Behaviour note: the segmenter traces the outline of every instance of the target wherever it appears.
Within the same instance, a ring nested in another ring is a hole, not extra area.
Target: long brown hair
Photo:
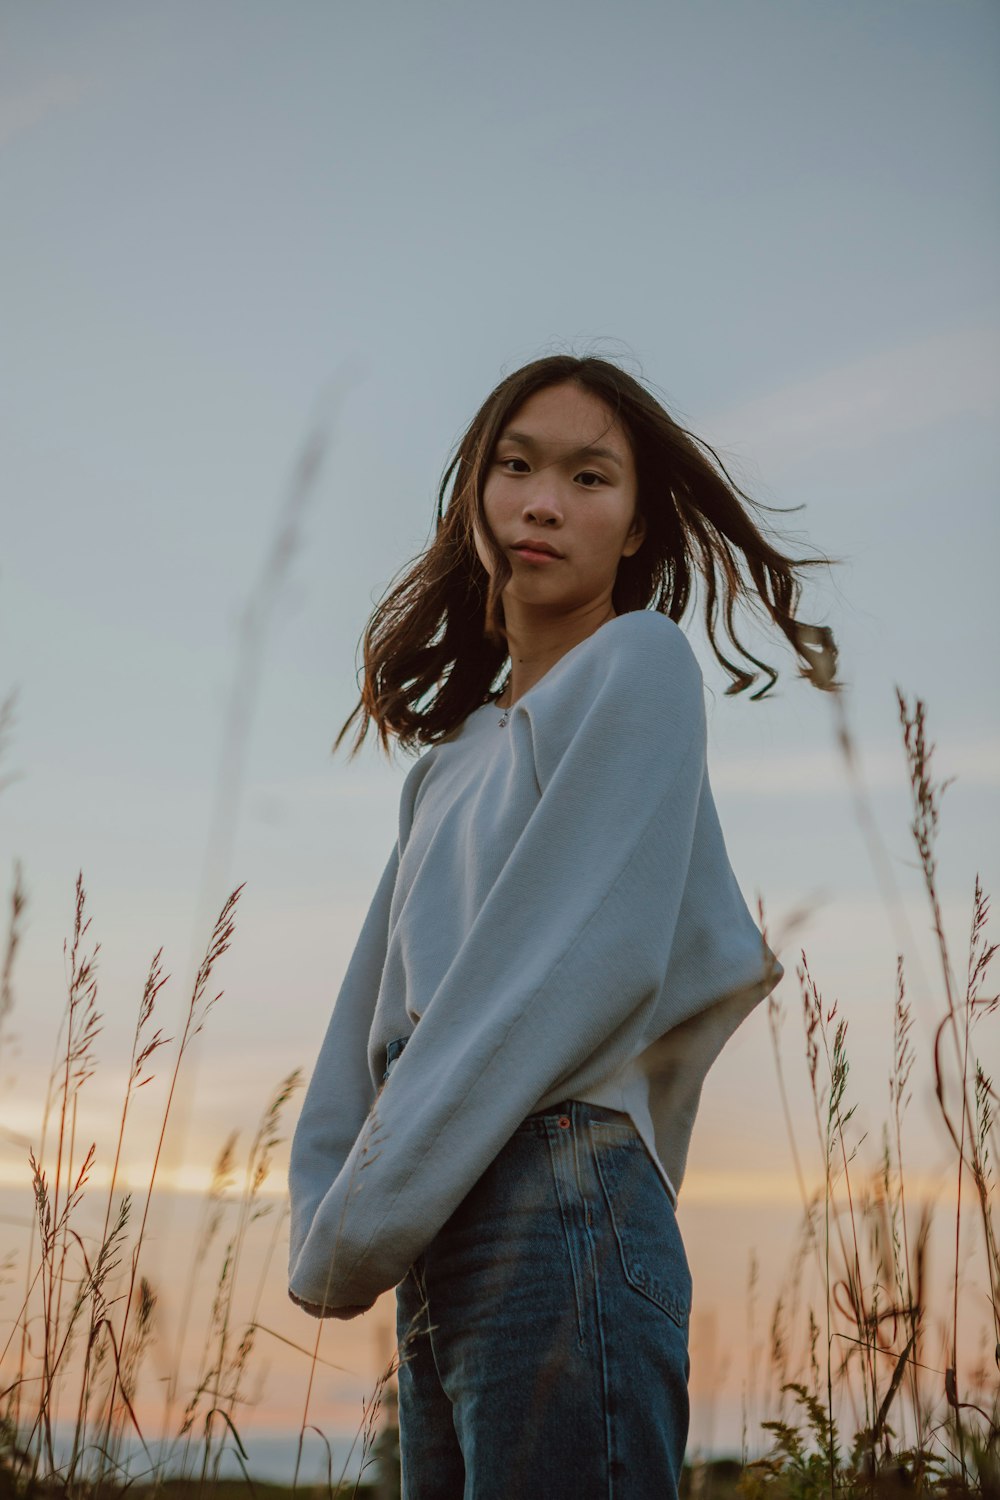
[[[358,713],[362,718],[350,755],[357,753],[373,720],[385,751],[393,734],[402,748],[412,750],[440,741],[495,693],[497,678],[507,658],[501,595],[513,569],[484,518],[483,488],[496,442],[508,419],[533,392],[570,379],[602,399],[631,441],[637,477],[637,506],[646,523],[646,536],[636,553],[619,564],[611,601],[617,615],[651,607],[679,622],[690,600],[694,569],[706,580],[705,615],[708,636],[717,658],[734,679],[726,691],[730,695],[752,687],[758,675],[731,662],[715,640],[721,574],[724,625],[735,648],[770,679],[750,696],[761,699],[775,683],[778,673],[750,653],[737,638],[732,616],[738,599],[776,623],[802,659],[798,673],[823,690],[836,690],[836,647],[829,627],[807,625],[794,618],[802,586],[793,569],[830,564],[831,558],[791,558],[771,546],[744,506],[777,510],[751,499],[734,483],[712,447],[676,423],[658,401],[631,375],[602,357],[559,354],[537,359],[504,378],[484,401],[461,440],[439,486],[435,539],[379,601],[363,634],[363,675],[360,700],[336,737],[336,751]],[[475,523],[492,558],[492,575],[484,568],[473,545]],[[753,587],[742,576],[736,554],[741,553]],[[445,494],[454,475],[451,499],[445,510]],[[701,449],[711,452],[722,476]]]

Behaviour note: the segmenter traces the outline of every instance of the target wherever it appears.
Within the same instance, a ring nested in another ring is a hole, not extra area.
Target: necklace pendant
[[[510,712],[510,706],[504,710],[504,711],[499,723],[498,727],[503,728],[507,726]]]

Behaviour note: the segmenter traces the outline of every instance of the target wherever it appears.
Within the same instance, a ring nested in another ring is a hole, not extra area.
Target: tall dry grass
[[[823,1177],[822,1191],[809,1195],[800,1149],[802,1133],[792,1118],[778,1040],[785,1010],[777,992],[768,999],[768,1013],[778,1084],[803,1206],[801,1233],[771,1317],[769,1396],[778,1411],[759,1425],[774,1437],[767,1455],[749,1460],[745,1425],[738,1491],[751,1500],[767,1495],[834,1496],[901,1490],[939,1494],[1000,1495],[1000,1259],[997,1245],[995,1168],[1000,1155],[995,1085],[986,1068],[987,1045],[976,1028],[998,1014],[1000,995],[982,993],[997,946],[986,938],[989,902],[977,873],[972,894],[968,950],[962,986],[954,979],[938,888],[936,848],[944,783],[935,781],[923,700],[910,704],[895,690],[911,795],[911,830],[930,913],[944,1007],[934,1029],[930,1063],[936,1104],[954,1149],[953,1260],[937,1274],[931,1265],[929,1244],[934,1212],[928,1201],[916,1209],[907,1199],[903,1132],[917,1056],[903,954],[898,952],[892,1012],[892,1067],[888,1083],[889,1113],[877,1162],[863,1169],[851,1121],[859,1105],[849,1099],[848,1021],[824,1001],[803,949],[795,971],[800,991],[804,1050]],[[977,1358],[964,1384],[960,1380],[959,1302],[970,1281],[974,1254],[985,1276],[987,1321]],[[820,1308],[803,1303],[803,1273],[812,1260],[824,1298]],[[844,725],[840,739],[851,767],[857,761]],[[853,1431],[844,1432],[835,1412],[849,1409]],[[696,1494],[712,1490],[702,1474],[694,1475]],[[938,1346],[929,1347],[937,1315]]]
[[[248,1370],[259,1333],[272,1334],[259,1320],[260,1303],[273,1268],[287,1213],[260,1199],[281,1133],[282,1115],[302,1077],[298,1069],[283,1079],[268,1102],[250,1145],[231,1230],[222,1250],[210,1316],[202,1339],[195,1382],[179,1412],[179,1380],[196,1282],[206,1275],[235,1176],[235,1133],[226,1141],[216,1163],[191,1261],[178,1325],[174,1332],[161,1431],[155,1445],[138,1420],[134,1400],[153,1333],[158,1293],[142,1266],[149,1216],[178,1077],[187,1052],[222,993],[208,994],[214,969],[230,945],[241,886],[234,890],[217,918],[193,987],[181,1036],[175,1047],[153,1163],[137,1215],[132,1194],[117,1187],[122,1148],[138,1091],[152,1080],[151,1061],[173,1040],[152,1029],[158,994],[166,982],[156,953],[141,997],[100,1232],[88,1233],[80,1220],[98,1151],[97,1142],[79,1143],[77,1121],[82,1092],[96,1073],[93,1047],[104,1019],[97,1007],[97,944],[89,949],[83,874],[77,878],[73,935],[67,946],[69,981],[59,1060],[51,1072],[43,1104],[39,1151],[27,1150],[35,1211],[24,1259],[23,1296],[0,1355],[4,1407],[0,1423],[0,1477],[8,1493],[30,1494],[41,1488],[71,1496],[117,1493],[142,1480],[154,1493],[170,1481],[196,1480],[199,1491],[219,1485],[224,1450],[234,1454],[246,1473],[246,1449],[240,1431]],[[237,1288],[253,1226],[271,1215],[265,1258],[247,1307],[238,1307]],[[377,1417],[386,1387],[398,1366],[394,1356],[365,1407],[359,1431],[362,1470],[377,1439]],[[7,1016],[12,1003],[11,958],[20,940],[26,898],[18,876],[10,908],[5,961]],[[327,1446],[330,1495],[341,1494],[353,1448],[334,1481],[332,1452],[322,1430],[309,1424]],[[58,1452],[56,1420],[69,1410],[74,1436],[69,1455]],[[129,1438],[138,1440],[147,1462],[137,1470],[126,1461]],[[317,1347],[301,1351],[313,1371],[320,1361]]]

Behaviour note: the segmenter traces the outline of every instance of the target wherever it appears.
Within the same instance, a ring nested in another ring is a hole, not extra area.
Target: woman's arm
[[[601,650],[586,653],[515,708],[505,733],[523,735],[541,793],[523,832],[438,987],[421,1008],[421,1018],[342,1169],[318,1207],[289,1272],[295,1297],[321,1304],[363,1304],[396,1284],[536,1104],[601,1048],[610,1070],[633,1054],[664,983],[689,866],[705,762],[706,729],[701,671],[681,629],[661,615],[623,616]]]
[[[381,877],[340,988],[296,1126],[291,1144],[288,1181],[290,1204],[289,1265],[294,1266],[318,1206],[338,1176],[368,1116],[375,1096],[366,1050],[385,959],[389,913],[398,867],[398,844],[393,847]],[[292,1300],[306,1304],[291,1293]]]

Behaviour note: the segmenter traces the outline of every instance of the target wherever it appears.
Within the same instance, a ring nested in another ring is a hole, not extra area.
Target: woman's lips
[[[517,555],[531,562],[538,563],[553,563],[562,559],[550,553],[526,547],[516,547],[511,550]]]

